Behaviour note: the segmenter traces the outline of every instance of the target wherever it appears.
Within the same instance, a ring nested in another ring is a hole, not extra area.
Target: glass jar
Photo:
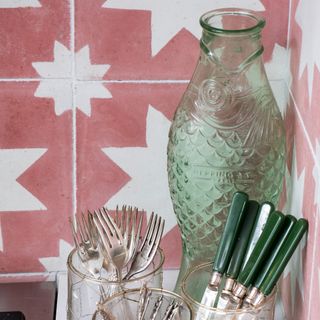
[[[164,261],[164,255],[161,249],[159,248],[152,262],[147,269],[133,277],[129,280],[125,280],[121,282],[104,278],[95,278],[83,265],[75,249],[70,253],[67,261],[68,273],[68,293],[67,320],[91,320],[96,310],[97,304],[114,294],[126,289],[130,289],[139,288],[144,285],[157,288],[162,288],[163,280],[163,272],[162,268]]]
[[[282,186],[285,164],[285,134],[283,121],[266,75],[262,58],[263,46],[261,40],[261,32],[266,22],[253,12],[240,9],[221,9],[206,13],[200,19],[203,32],[200,44],[200,57],[191,80],[176,111],[170,130],[167,154],[167,167],[170,192],[174,210],[181,233],[183,246],[183,256],[176,289],[179,293],[180,283],[188,267],[212,260],[222,233],[231,199],[235,191],[245,191],[250,198],[259,201],[270,201],[277,205]]]
[[[210,319],[220,320],[273,320],[275,315],[276,289],[272,293],[262,304],[255,308],[247,308],[235,310],[223,310],[207,306],[201,304],[201,299],[210,280],[212,273],[212,263],[204,263],[190,270],[182,281],[181,292],[182,297],[190,304],[193,311],[194,317],[195,320],[212,320]]]

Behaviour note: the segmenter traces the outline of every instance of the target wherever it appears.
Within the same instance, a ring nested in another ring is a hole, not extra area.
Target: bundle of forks
[[[124,280],[128,280],[134,276],[146,270],[153,260],[159,246],[163,233],[165,221],[159,215],[152,213],[149,219],[144,236],[142,234],[142,227],[145,214],[137,209],[130,206],[123,206],[121,210],[117,207],[113,216],[104,206],[92,212],[77,214],[74,219],[70,219],[71,228],[74,242],[79,257],[86,270],[96,279],[100,279],[102,270],[106,271],[109,276],[109,280],[115,280],[120,282]]]

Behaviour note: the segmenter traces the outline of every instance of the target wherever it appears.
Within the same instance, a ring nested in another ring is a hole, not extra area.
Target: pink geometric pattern
[[[2,236],[2,250],[0,251],[1,271],[11,273],[16,272],[45,271],[39,260],[40,257],[53,256],[58,255],[58,239],[65,239],[70,242],[70,234],[66,227],[68,216],[72,210],[72,148],[71,113],[65,113],[59,118],[54,114],[53,103],[48,99],[40,99],[32,96],[37,86],[37,82],[10,82],[0,81],[1,100],[0,133],[1,194],[7,194],[5,201],[1,200],[1,209],[0,216]],[[9,175],[12,161],[17,161],[17,166],[20,161],[27,164],[16,174]],[[6,161],[5,154],[9,152],[17,157]],[[27,159],[31,154],[36,155],[27,163]],[[12,192],[4,193],[7,188]],[[15,186],[20,186],[21,191]]]
[[[41,60],[46,61],[52,61],[54,40],[68,45],[70,38],[70,12],[68,0],[41,0],[41,7],[27,8],[29,7],[11,8],[4,8],[0,3],[0,38],[2,44],[0,54],[0,78],[37,78],[37,74],[32,66],[32,62]]]
[[[319,103],[320,97],[319,92],[320,76],[319,72],[320,60],[320,54],[319,45],[313,41],[313,33],[320,21],[314,17],[319,8],[319,1],[293,0],[292,4],[289,46],[291,53],[291,63],[292,83],[291,90],[293,99],[291,105],[294,111],[295,125],[290,129],[295,141],[298,172],[305,171],[305,179],[304,188],[299,196],[303,204],[302,211],[304,216],[309,220],[309,229],[307,245],[302,252],[303,264],[302,276],[303,290],[297,286],[289,285],[288,278],[284,279],[283,291],[285,299],[286,313],[289,319],[318,319],[318,307],[314,302],[319,300],[319,271],[320,259],[317,247],[319,243],[319,206],[320,202],[319,183],[319,174],[320,170],[318,145],[320,136]],[[297,290],[292,291],[293,287]],[[287,298],[291,295],[291,299]]]
[[[162,243],[166,256],[166,268],[178,268],[181,256],[181,241],[169,198],[163,199],[167,186],[163,183],[156,188],[143,185],[140,190],[130,190],[138,181],[147,182],[143,170],[132,171],[132,155],[151,154],[156,146],[155,141],[159,141],[159,148],[175,110],[191,76],[199,55],[199,37],[201,29],[198,23],[199,15],[211,9],[231,5],[234,1],[168,0],[47,0],[31,1],[24,5],[16,6],[0,5],[0,94],[0,195],[0,272],[5,273],[20,273],[39,272],[39,277],[50,271],[65,269],[66,256],[72,245],[72,241],[67,219],[77,210],[92,209],[118,201],[122,204],[128,200],[120,195],[126,194],[143,209],[143,199],[152,199],[154,207],[167,218],[167,228]],[[293,260],[295,267],[284,272],[282,294],[288,319],[317,319],[317,305],[310,302],[319,300],[320,282],[319,226],[320,202],[320,92],[320,50],[315,37],[319,23],[312,13],[319,9],[318,0],[240,0],[237,6],[258,11],[266,18],[267,24],[263,32],[264,58],[270,72],[270,80],[278,79],[279,72],[273,75],[272,70],[285,70],[273,54],[279,49],[290,51],[291,97],[283,111],[287,130],[287,175],[281,200],[281,208],[310,221],[310,228],[307,239]],[[160,156],[153,164],[152,180],[165,181],[166,169]],[[170,12],[176,18],[163,21],[162,15],[168,17]],[[290,83],[283,73],[283,82]],[[196,11],[191,9],[196,2]]]

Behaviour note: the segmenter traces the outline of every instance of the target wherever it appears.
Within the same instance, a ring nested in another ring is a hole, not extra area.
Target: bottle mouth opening
[[[253,33],[260,32],[265,25],[265,20],[259,16],[253,11],[235,8],[230,8],[226,9],[222,9],[214,10],[208,12],[201,16],[200,21],[200,25],[206,30],[211,33],[222,34],[229,34],[234,35],[246,33]]]

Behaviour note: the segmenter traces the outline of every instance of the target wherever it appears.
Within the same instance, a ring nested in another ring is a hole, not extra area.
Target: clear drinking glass
[[[276,294],[276,290],[270,295],[262,305],[256,308],[249,308],[234,310],[222,310],[215,308],[211,308],[200,303],[201,299],[210,279],[212,272],[212,263],[204,263],[190,270],[182,281],[181,292],[182,297],[191,305],[194,315],[194,320],[223,320],[274,320]]]
[[[138,316],[140,293],[140,289],[135,289],[131,290],[127,290],[119,293],[107,299],[100,305],[93,318],[93,320],[103,320],[103,311],[109,315],[110,319],[115,319],[136,320],[138,319],[137,314]],[[161,296],[163,296],[163,300],[154,320],[162,319],[168,307],[173,300],[181,304],[178,312],[172,320],[192,320],[192,311],[190,305],[180,296],[172,292],[165,290],[153,288],[147,288],[151,293],[144,319],[152,319],[152,315],[157,299]]]
[[[153,261],[146,270],[138,274],[131,279],[122,281],[121,284],[117,281],[112,281],[105,278],[97,279],[85,269],[75,249],[70,253],[67,261],[68,273],[68,295],[67,318],[69,320],[91,320],[99,302],[103,301],[108,297],[123,290],[130,289],[139,288],[145,284],[149,287],[162,288],[163,280],[163,272],[162,268],[164,261],[164,255],[161,249],[159,248],[155,256]]]

